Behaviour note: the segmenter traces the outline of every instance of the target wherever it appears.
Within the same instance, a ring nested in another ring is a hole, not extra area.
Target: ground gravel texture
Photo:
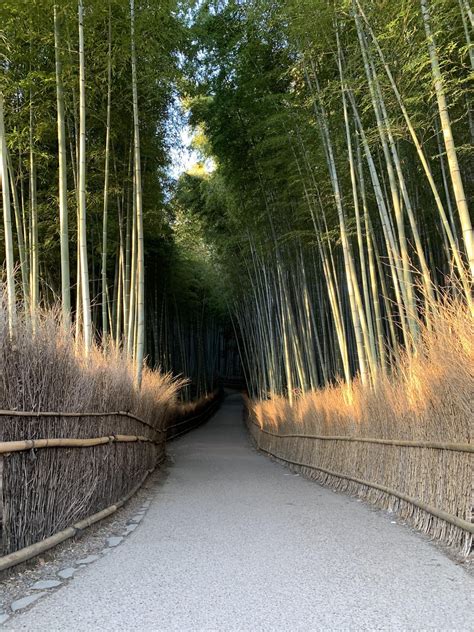
[[[472,603],[474,579],[425,539],[393,521],[390,516],[308,481],[257,453],[250,444],[242,422],[242,400],[236,395],[229,397],[215,417],[204,426],[169,446],[174,461],[165,484],[156,486],[152,502],[141,524],[122,543],[72,578],[66,585],[43,597],[25,613],[11,616],[3,628],[30,630],[78,630],[237,631],[345,629],[474,630]]]

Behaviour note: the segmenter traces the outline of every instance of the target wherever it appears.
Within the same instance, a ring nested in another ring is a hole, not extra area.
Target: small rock
[[[25,608],[34,603],[43,596],[47,594],[46,592],[41,592],[21,598],[15,601],[11,604],[11,608],[13,612],[15,612]]]
[[[57,580],[41,580],[32,585],[32,589],[37,590],[43,590],[48,589],[55,588],[61,585],[62,582],[61,582]]]
[[[4,613],[1,613],[0,616],[0,625],[1,625],[6,622],[9,618],[9,615]]]
[[[119,545],[122,542],[123,538],[122,536],[115,536],[107,538],[107,542],[109,547],[115,547]]]
[[[64,569],[63,569],[56,574],[63,579],[70,579],[68,578],[74,577],[73,576],[77,569],[76,569],[72,567],[68,567]]]
[[[132,532],[137,528],[138,524],[134,523],[127,525],[125,530],[124,535],[128,535]]]
[[[137,523],[137,524],[141,522],[144,516],[142,515],[144,514],[137,514],[131,518],[130,522]]]
[[[80,565],[84,565],[89,564],[99,559],[99,556],[97,555],[90,555],[85,558],[79,560],[78,559],[76,563]]]

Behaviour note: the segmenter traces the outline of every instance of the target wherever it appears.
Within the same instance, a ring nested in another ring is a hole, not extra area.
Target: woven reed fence
[[[250,406],[246,414],[248,429],[258,449],[304,475],[336,490],[348,493],[364,499],[380,508],[393,512],[412,526],[433,538],[453,547],[465,556],[471,552],[473,543],[474,525],[472,521],[473,497],[473,460],[474,444],[414,441],[351,436],[330,436],[285,432],[263,426],[255,419]]]
[[[156,465],[165,452],[165,416],[156,420],[156,426],[127,412],[96,413],[79,413],[0,411],[0,456],[2,460],[2,551],[4,555],[36,543],[109,506],[128,494]]]
[[[154,419],[156,425],[128,412],[93,413],[0,411],[0,479],[2,530],[2,555],[0,566],[6,568],[39,552],[37,543],[50,539],[51,546],[77,534],[80,530],[115,511],[135,492],[148,475],[164,459],[166,441],[186,433],[206,421],[215,411],[221,400],[221,393],[217,391],[193,404],[189,410],[184,407],[162,407],[162,413]]]
[[[223,397],[223,390],[219,389],[202,398],[197,403],[190,412],[186,412],[179,414],[173,416],[172,423],[168,425],[166,432],[166,438],[168,441],[176,439],[201,425],[211,417],[220,405]]]

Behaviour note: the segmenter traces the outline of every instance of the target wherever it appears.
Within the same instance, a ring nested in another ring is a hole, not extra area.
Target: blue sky
[[[177,142],[171,147],[171,164],[170,171],[172,178],[177,179],[180,175],[182,173],[189,170],[199,159],[197,152],[193,150],[190,146],[192,139],[192,129],[187,123],[183,121],[183,125],[179,131],[179,136],[176,140]]]

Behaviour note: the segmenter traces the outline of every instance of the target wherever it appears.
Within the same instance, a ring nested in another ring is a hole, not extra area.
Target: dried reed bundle
[[[9,334],[5,309],[0,305],[0,409],[15,411],[56,411],[74,413],[92,412],[94,416],[0,416],[0,442],[54,438],[70,438],[81,439],[119,435],[140,436],[150,440],[141,442],[111,442],[82,449],[65,447],[23,451],[3,457],[3,486],[2,537],[3,553],[8,553],[48,537],[111,504],[128,493],[148,470],[152,469],[164,453],[165,430],[169,413],[175,409],[176,395],[181,383],[170,376],[144,369],[141,390],[135,388],[133,367],[123,353],[111,344],[105,352],[95,347],[87,358],[75,344],[71,335],[64,332],[54,311],[39,313],[34,334],[26,316],[20,316],[13,338]],[[145,422],[126,415],[95,415],[119,410],[128,411]]]
[[[250,432],[260,448],[285,460],[308,464],[321,470],[292,466],[318,482],[363,498],[382,508],[392,511],[418,529],[466,554],[472,549],[472,534],[388,493],[348,480],[342,476],[364,480],[388,488],[471,523],[473,503],[473,486],[472,453],[446,449],[362,442],[271,436],[258,428],[280,434],[339,436],[472,445],[474,386],[474,334],[471,314],[463,304],[445,300],[432,307],[433,311],[431,331],[423,327],[416,353],[405,353],[396,369],[389,375],[381,375],[373,388],[365,387],[356,380],[350,389],[342,383],[308,393],[291,405],[284,397],[274,397],[265,401],[249,402]],[[326,472],[341,473],[339,477]]]
[[[169,418],[171,422],[168,426],[166,436],[167,440],[175,439],[185,434],[191,430],[201,425],[213,414],[220,404],[222,397],[222,391],[218,389],[213,392],[209,393],[194,401],[176,405],[172,413]]]

